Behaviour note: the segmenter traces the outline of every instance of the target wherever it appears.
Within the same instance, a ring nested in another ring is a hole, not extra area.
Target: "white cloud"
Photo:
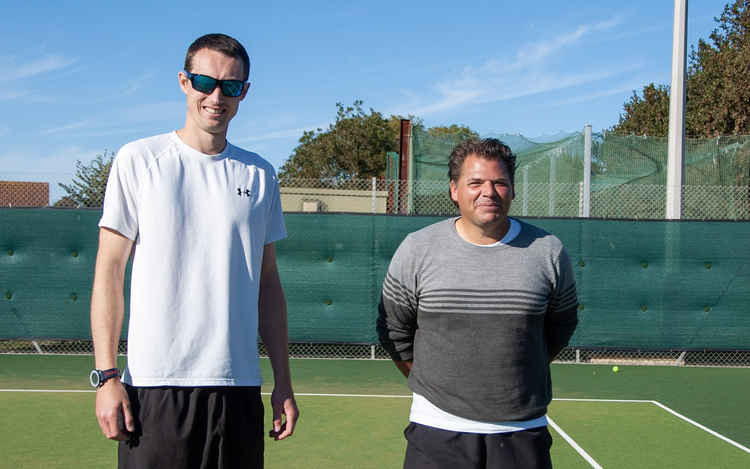
[[[252,135],[236,139],[232,139],[232,143],[243,143],[290,138],[292,137],[297,138],[301,137],[305,131],[310,131],[320,129],[327,129],[329,124],[324,124],[324,125],[301,127],[300,128],[286,129],[275,131]]]
[[[561,106],[590,101],[595,99],[626,93],[632,92],[632,90],[637,89],[639,85],[629,85],[586,94],[572,97],[571,98],[549,103],[547,104],[551,106]]]
[[[21,98],[29,94],[28,93],[27,91],[7,91],[5,92],[0,92],[0,101],[11,100]]]
[[[432,85],[432,95],[413,93],[404,94],[410,97],[396,109],[396,113],[402,109],[416,115],[423,116],[468,105],[495,102],[582,85],[640,68],[640,63],[618,68],[597,69],[578,73],[560,72],[554,65],[558,55],[563,54],[565,49],[579,43],[587,36],[611,30],[621,23],[617,17],[600,23],[581,25],[571,31],[563,33],[555,37],[525,44],[518,49],[511,60],[493,58],[482,64],[466,66],[456,78],[447,79]]]
[[[57,55],[53,55],[34,60],[24,64],[16,65],[4,64],[6,72],[3,78],[7,81],[30,77],[66,68],[75,63],[77,59],[72,59]]]
[[[145,122],[164,121],[171,122],[175,125],[180,124],[184,122],[186,105],[184,100],[174,101],[147,102],[135,105],[129,108],[116,111],[116,115],[127,122],[135,122],[140,123]]]
[[[79,121],[61,126],[48,129],[41,132],[42,135],[46,135],[64,132],[69,132],[67,131],[83,128],[90,126],[91,120],[85,120]]]

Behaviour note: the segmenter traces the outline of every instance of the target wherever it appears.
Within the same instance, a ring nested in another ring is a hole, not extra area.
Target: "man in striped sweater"
[[[413,393],[410,423],[404,432],[408,443],[403,468],[551,468],[550,453],[551,437],[547,429],[546,409],[551,399],[550,362],[567,344],[577,325],[577,299],[573,270],[566,251],[559,239],[535,226],[507,216],[514,196],[515,157],[507,146],[495,139],[467,140],[456,147],[450,157],[450,197],[460,210],[460,217],[439,222],[407,236],[394,255],[384,281],[377,325],[380,341],[405,376]]]

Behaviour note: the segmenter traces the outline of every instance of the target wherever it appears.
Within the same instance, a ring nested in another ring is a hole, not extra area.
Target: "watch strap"
[[[108,380],[120,376],[120,372],[118,368],[109,368],[111,369],[102,370],[94,369],[91,374],[91,382],[92,386],[99,388]],[[94,375],[96,375],[96,381],[95,383]]]

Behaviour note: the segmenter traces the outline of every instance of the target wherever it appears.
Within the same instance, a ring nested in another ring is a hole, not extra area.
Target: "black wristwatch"
[[[98,388],[102,386],[107,380],[120,376],[119,368],[110,368],[112,369],[103,370],[95,369],[91,371],[90,376],[90,383],[93,387]]]

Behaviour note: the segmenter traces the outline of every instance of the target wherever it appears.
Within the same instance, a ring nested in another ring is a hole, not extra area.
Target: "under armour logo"
[[[242,188],[239,187],[235,190],[237,190],[237,195],[241,197],[242,196],[251,197],[251,191],[248,189],[244,189],[244,192]]]

